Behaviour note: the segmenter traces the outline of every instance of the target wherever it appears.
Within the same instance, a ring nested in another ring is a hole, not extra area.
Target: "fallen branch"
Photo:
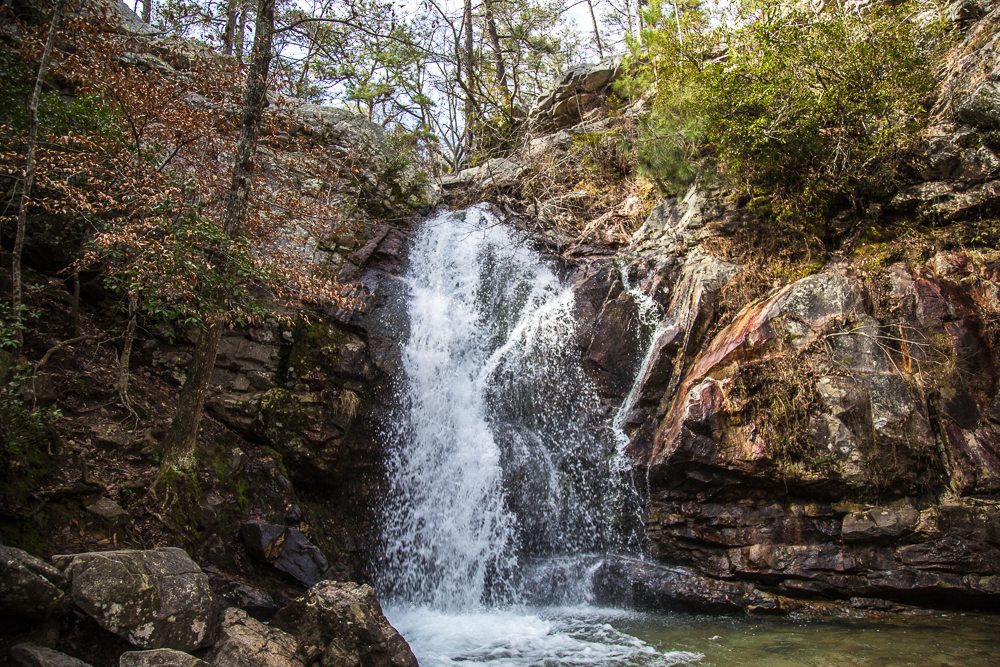
[[[50,348],[43,355],[34,365],[34,369],[36,373],[43,366],[48,362],[55,353],[64,348],[68,348],[74,344],[85,341],[91,342],[95,342],[96,337],[88,334],[79,336],[61,341]]]

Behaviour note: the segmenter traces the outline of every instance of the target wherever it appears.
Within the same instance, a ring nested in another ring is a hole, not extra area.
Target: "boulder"
[[[297,599],[278,612],[272,621],[272,625],[295,635],[307,651],[314,649],[321,655],[320,662],[327,665],[358,665],[364,667],[415,667],[417,662],[406,641],[387,621],[371,586],[349,582],[323,581],[313,587],[303,596]]]
[[[310,586],[322,580],[329,569],[328,561],[320,549],[310,542],[301,531],[287,526],[263,522],[247,522],[240,526],[240,535],[250,555],[259,562],[270,565],[306,586]]]
[[[217,667],[305,667],[305,662],[295,637],[275,627],[270,627],[250,617],[242,610],[230,608],[223,613],[219,630],[219,638],[213,646],[206,657],[210,664]]]
[[[176,548],[159,548],[154,550],[97,552],[58,556],[53,559],[70,581],[72,599],[76,605],[104,628],[140,648],[172,648],[184,651],[194,650],[206,644],[210,638],[214,617],[214,604],[208,578],[183,550]]]
[[[119,661],[119,667],[208,667],[208,663],[187,653],[171,649],[156,649],[143,651],[130,651],[122,654]]]
[[[0,545],[0,617],[4,616],[19,619],[40,619],[50,615],[59,610],[64,600],[65,579],[58,570],[45,562],[18,548]]]
[[[103,496],[85,507],[87,511],[112,523],[116,522],[128,514],[118,503],[109,498]]]
[[[609,57],[598,63],[578,65],[563,72],[548,91],[539,97],[530,111],[530,117],[533,122],[549,129],[556,129],[571,125],[599,106],[613,81],[620,76],[622,70],[620,57]]]
[[[213,579],[213,589],[226,606],[236,607],[245,611],[258,620],[267,621],[283,606],[270,593],[246,582],[217,572]]]
[[[89,664],[66,654],[52,649],[28,643],[14,645],[10,652],[10,657],[13,663],[22,667],[91,667]]]

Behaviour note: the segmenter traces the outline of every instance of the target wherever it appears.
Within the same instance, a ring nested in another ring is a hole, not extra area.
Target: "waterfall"
[[[682,651],[661,651],[614,625],[632,620],[632,612],[595,607],[592,580],[608,554],[638,555],[641,510],[628,459],[603,404],[581,365],[573,289],[520,236],[483,206],[437,215],[424,222],[412,239],[404,281],[407,328],[401,348],[401,373],[394,386],[395,408],[383,422],[382,434],[387,450],[387,491],[383,512],[383,548],[377,581],[389,619],[410,643],[422,666],[488,664],[521,667],[540,665],[687,665],[701,654]]]
[[[635,516],[635,509],[621,506],[636,497],[618,487],[630,484],[629,465],[614,436],[597,395],[582,368],[576,337],[573,290],[518,235],[482,206],[461,212],[441,214],[426,221],[413,239],[407,272],[409,336],[402,348],[403,375],[397,388],[399,405],[384,429],[390,452],[388,464],[389,494],[385,508],[383,587],[393,598],[441,609],[466,609],[515,603],[525,598],[522,582],[532,579],[530,566],[539,560],[624,549],[626,534],[622,524]]]
[[[625,398],[612,419],[612,427],[618,446],[623,452],[629,443],[629,437],[625,431],[625,424],[638,399],[647,372],[656,355],[656,345],[666,328],[666,322],[661,308],[651,297],[643,292],[630,278],[627,265],[618,267],[623,290],[631,297],[637,308],[640,330],[643,335],[642,341],[644,352],[633,382]]]

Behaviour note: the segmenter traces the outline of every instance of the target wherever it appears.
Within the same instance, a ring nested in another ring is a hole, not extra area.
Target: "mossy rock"
[[[342,379],[347,378],[368,379],[373,374],[365,341],[359,336],[330,323],[312,323],[301,327],[296,331],[295,338],[288,356],[287,373],[290,378],[327,382],[331,379]]]

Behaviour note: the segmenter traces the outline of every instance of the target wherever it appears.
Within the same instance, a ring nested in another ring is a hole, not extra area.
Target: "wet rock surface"
[[[294,635],[308,652],[315,653],[322,664],[351,664],[369,667],[415,667],[417,662],[407,643],[385,618],[373,589],[369,585],[350,582],[324,581],[311,588],[307,593],[279,611],[272,621],[272,625]]]

